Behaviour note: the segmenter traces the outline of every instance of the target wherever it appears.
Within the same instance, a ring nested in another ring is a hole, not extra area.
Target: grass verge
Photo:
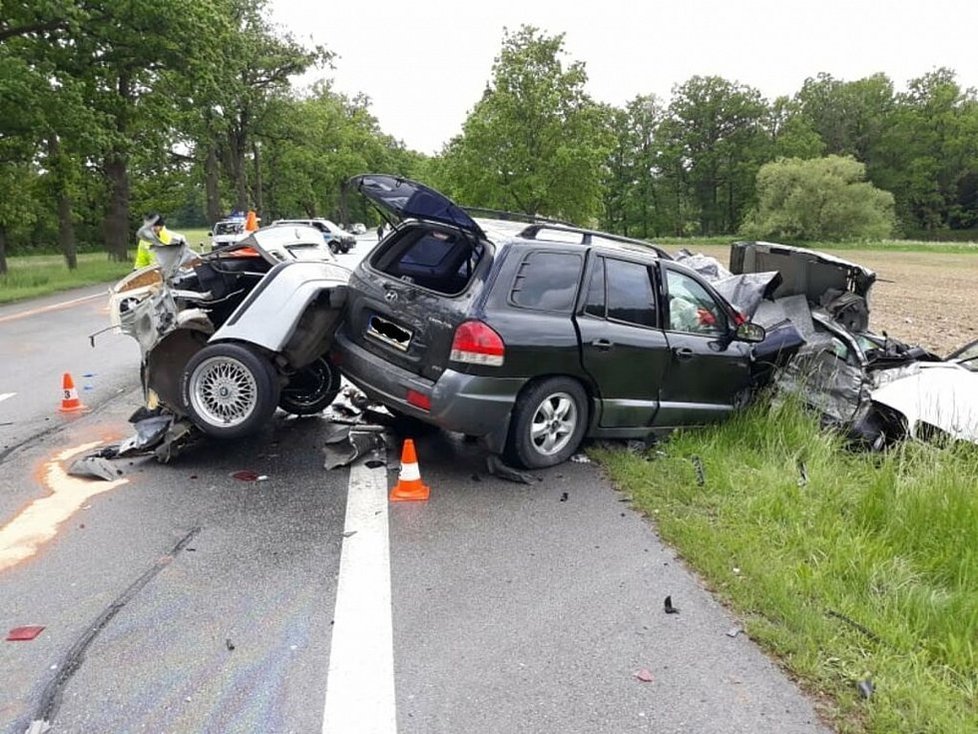
[[[109,261],[105,253],[78,254],[78,268],[73,271],[68,269],[62,255],[11,256],[7,259],[8,271],[5,275],[0,275],[0,303],[6,303],[40,296],[93,284],[114,282],[133,269],[131,263]]]
[[[7,257],[8,272],[0,277],[0,304],[23,300],[80,287],[102,283],[113,283],[132,270],[132,262],[114,262],[108,260],[106,253],[83,253],[78,255],[78,268],[73,271],[68,270],[63,255],[57,254]],[[210,238],[206,229],[179,230],[193,248],[200,250],[204,245],[209,246]]]
[[[715,593],[743,618],[748,635],[774,654],[825,706],[825,714],[844,732],[978,732],[978,447],[964,444],[943,448],[909,442],[883,455],[847,453],[840,439],[819,429],[817,421],[792,404],[769,408],[758,405],[719,426],[678,434],[645,456],[599,448],[596,453],[619,488],[656,523],[659,531],[709,583]],[[857,694],[856,683],[870,677],[876,690],[868,700]]]

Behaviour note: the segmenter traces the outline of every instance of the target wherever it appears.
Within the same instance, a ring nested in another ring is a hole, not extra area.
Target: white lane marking
[[[1,402],[9,398],[13,397],[18,393],[0,393],[0,402]]]
[[[386,468],[370,469],[360,464],[351,467],[332,636],[324,711],[322,734],[395,734],[397,730],[394,679],[387,483]]]
[[[65,308],[97,298],[105,298],[109,295],[107,291],[85,296],[67,301],[36,308],[21,312],[0,317],[0,323],[16,320],[22,318]]]

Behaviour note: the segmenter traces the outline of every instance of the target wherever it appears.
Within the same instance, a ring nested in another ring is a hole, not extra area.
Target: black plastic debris
[[[567,492],[562,492],[559,502],[565,502],[567,501],[569,496]]]
[[[731,638],[735,638],[739,635],[745,631],[739,626],[736,626],[726,631],[728,632],[724,633]]]
[[[509,481],[526,484],[532,484],[541,479],[529,473],[520,471],[505,464],[499,456],[495,454],[489,454],[486,458],[486,467],[488,472],[494,476]]]
[[[679,609],[673,606],[671,596],[672,595],[665,597],[664,604],[664,610],[666,614],[679,614]]]
[[[235,648],[234,644],[230,638],[226,638],[225,645],[226,643],[226,647],[229,651],[233,651]]]

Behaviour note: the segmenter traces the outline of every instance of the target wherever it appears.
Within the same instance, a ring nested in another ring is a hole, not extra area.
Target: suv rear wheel
[[[564,462],[576,451],[584,435],[587,424],[587,396],[582,386],[574,379],[563,377],[552,377],[531,385],[519,397],[515,403],[507,441],[506,453],[508,458],[527,468],[544,468]]]

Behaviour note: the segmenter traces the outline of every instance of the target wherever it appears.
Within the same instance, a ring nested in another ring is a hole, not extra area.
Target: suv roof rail
[[[594,239],[611,241],[617,243],[637,246],[652,250],[662,259],[671,260],[675,259],[662,248],[652,243],[645,241],[613,234],[601,231],[582,228],[562,223],[534,222],[519,233],[519,237],[533,240],[537,239],[537,235],[543,230],[550,230],[582,235],[580,245],[591,245]]]
[[[543,222],[566,226],[574,226],[569,223],[564,221],[536,215],[481,207],[462,207],[465,212],[471,215],[510,221],[524,222],[530,224],[539,223]]]

